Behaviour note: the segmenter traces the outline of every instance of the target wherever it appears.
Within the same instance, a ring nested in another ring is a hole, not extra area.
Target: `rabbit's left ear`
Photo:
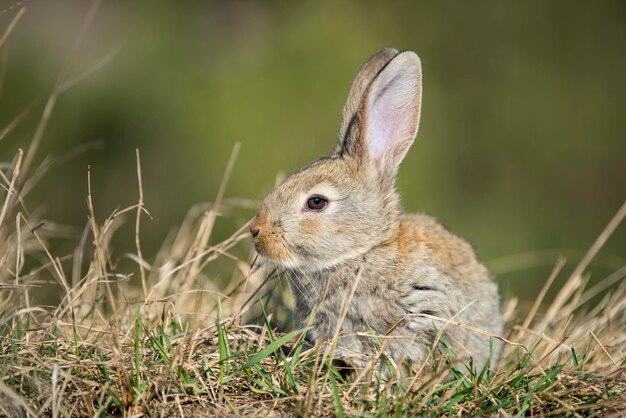
[[[384,181],[393,180],[399,165],[413,142],[419,123],[422,98],[422,65],[416,52],[406,51],[393,56],[373,79],[363,93],[357,111],[344,132],[345,136],[340,142],[336,154],[353,157],[359,166],[366,169],[373,168],[373,174]]]
[[[384,68],[373,81],[361,104],[361,115],[363,115],[361,135],[358,141],[362,141],[361,149],[366,148],[369,160],[374,163],[381,173],[393,176],[414,140],[419,125],[422,90],[422,74],[420,58],[414,52],[406,51],[394,57]]]

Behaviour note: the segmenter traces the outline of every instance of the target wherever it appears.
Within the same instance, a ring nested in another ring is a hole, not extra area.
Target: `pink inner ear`
[[[370,94],[368,106],[367,138],[370,155],[378,168],[393,169],[397,168],[411,144],[416,134],[419,117],[419,72],[412,68],[401,67],[396,70],[389,68],[383,71],[372,87]],[[388,70],[394,72],[391,74],[385,74]],[[391,164],[391,167],[383,167],[387,164]]]
[[[377,167],[380,167],[385,154],[393,147],[394,141],[403,136],[402,133],[403,128],[402,119],[408,116],[403,114],[402,108],[392,94],[384,94],[389,90],[385,89],[375,98],[370,109],[368,134],[369,140],[369,148],[376,163]]]

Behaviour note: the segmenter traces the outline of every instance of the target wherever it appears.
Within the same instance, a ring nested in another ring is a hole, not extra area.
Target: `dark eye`
[[[325,207],[328,203],[327,199],[321,196],[313,196],[308,199],[307,203],[307,207],[310,211],[311,210],[319,211],[325,208]]]

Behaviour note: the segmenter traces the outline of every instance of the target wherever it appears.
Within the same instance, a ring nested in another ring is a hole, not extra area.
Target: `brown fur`
[[[499,335],[502,330],[498,290],[488,271],[477,259],[471,246],[445,229],[430,216],[401,214],[399,197],[395,189],[395,174],[417,131],[421,101],[421,65],[416,54],[386,49],[373,56],[361,69],[352,85],[344,110],[338,145],[334,153],[310,164],[283,181],[263,202],[250,228],[256,232],[255,246],[262,259],[283,267],[292,279],[297,304],[296,313],[303,322],[316,310],[309,333],[312,341],[326,341],[334,336],[343,307],[348,302],[345,318],[340,327],[337,353],[348,358],[354,366],[364,366],[377,349],[376,340],[385,339],[385,354],[396,362],[405,359],[413,362],[425,359],[437,335],[435,328],[443,331],[443,339],[463,358],[472,357],[476,366],[483,367],[490,355],[489,337],[419,315],[423,314],[455,320]],[[328,198],[328,206],[319,212],[306,210],[306,201],[313,193]],[[492,368],[499,356],[500,344],[494,340]]]

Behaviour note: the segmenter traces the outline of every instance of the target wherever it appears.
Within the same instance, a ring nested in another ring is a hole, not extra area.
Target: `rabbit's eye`
[[[307,207],[310,211],[311,210],[319,211],[325,208],[328,203],[327,199],[321,196],[313,196],[308,199],[307,203]]]

